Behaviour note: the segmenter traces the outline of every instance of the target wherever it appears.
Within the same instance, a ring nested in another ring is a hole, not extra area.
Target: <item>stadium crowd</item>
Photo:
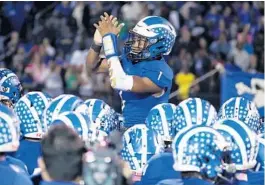
[[[200,93],[219,92],[218,75],[212,76],[209,81],[190,87],[194,80],[215,68],[217,63],[230,64],[245,72],[256,73],[264,70],[264,46],[261,42],[264,37],[264,14],[262,10],[264,3],[254,2],[235,2],[231,3],[211,2],[81,2],[62,1],[53,3],[19,2],[1,2],[2,11],[0,25],[2,37],[0,76],[0,185],[30,185],[34,184],[49,185],[181,185],[264,185],[264,118],[259,113],[254,103],[244,97],[232,97],[219,107],[202,98],[194,97]],[[180,92],[177,98],[168,103],[170,90],[176,89]],[[122,100],[122,112],[118,111],[120,104],[115,91],[118,91]],[[103,67],[106,61],[108,73],[95,73]],[[96,67],[91,68],[96,55],[100,55]]]

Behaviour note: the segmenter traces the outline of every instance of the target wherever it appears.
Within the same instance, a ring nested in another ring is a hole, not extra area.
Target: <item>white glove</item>
[[[94,42],[98,45],[102,45],[102,37],[99,32],[97,28],[94,34]]]

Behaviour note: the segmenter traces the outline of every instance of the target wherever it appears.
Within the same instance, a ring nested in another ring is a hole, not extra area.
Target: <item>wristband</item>
[[[107,59],[108,59],[114,56],[118,56],[118,48],[117,39],[117,35],[116,35],[112,33],[107,33],[109,34],[105,34],[103,38],[103,48]]]
[[[100,53],[102,46],[101,45],[97,45],[93,40],[93,43],[92,43],[90,48],[94,50],[96,53]]]

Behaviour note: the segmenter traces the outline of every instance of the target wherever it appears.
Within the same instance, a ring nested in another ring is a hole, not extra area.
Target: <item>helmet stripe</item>
[[[197,115],[196,123],[197,125],[201,125],[202,123],[203,116],[202,111],[202,103],[201,99],[197,98],[195,98],[196,108],[196,117]]]
[[[10,73],[8,74],[1,79],[0,82],[0,86],[2,86],[2,85],[5,81],[6,80],[11,77],[17,77],[14,73]]]
[[[157,107],[157,108],[161,117],[162,127],[163,127],[164,135],[166,138],[170,137],[169,131],[168,124],[166,117],[166,113],[162,106],[164,105],[160,106]]]
[[[64,104],[70,99],[74,97],[73,95],[66,95],[60,100],[59,101],[59,102],[56,106],[53,112],[52,117],[52,119],[53,121],[60,112]]]
[[[82,114],[76,113],[75,114],[78,118],[80,121],[80,122],[82,129],[82,135],[83,139],[87,139],[88,137],[88,130],[89,132],[88,128],[88,124],[87,124],[85,119],[84,118]]]

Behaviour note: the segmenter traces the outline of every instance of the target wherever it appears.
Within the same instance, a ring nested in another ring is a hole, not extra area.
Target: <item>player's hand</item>
[[[116,35],[118,35],[121,29],[124,25],[123,23],[119,24],[116,17],[110,16],[105,12],[103,17],[103,15],[100,16],[101,20],[100,22],[99,20],[98,24],[95,23],[94,25],[95,27],[99,32],[101,36],[104,36],[105,34],[112,33]]]

